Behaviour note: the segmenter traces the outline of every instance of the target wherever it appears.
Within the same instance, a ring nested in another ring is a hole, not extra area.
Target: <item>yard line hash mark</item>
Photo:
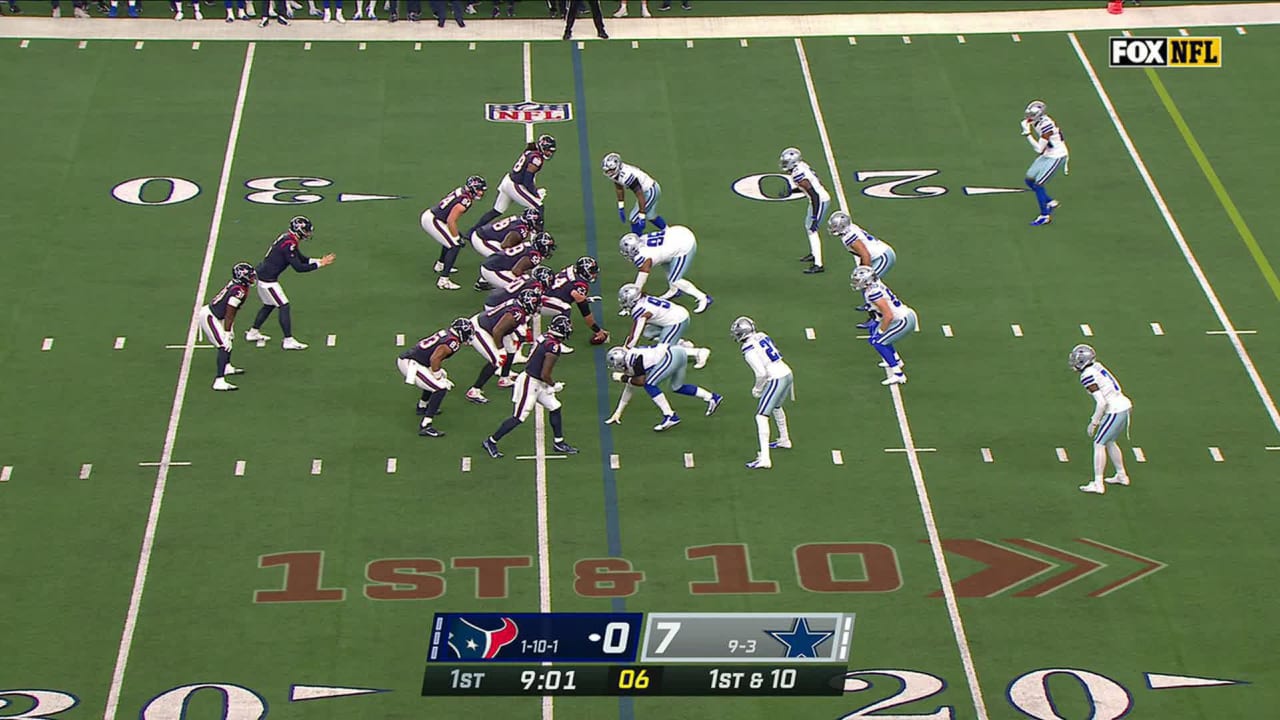
[[[403,347],[406,343],[406,339],[404,334],[397,334],[395,337],[395,345],[398,347]]]
[[[1239,359],[1269,415],[1275,429],[1280,433],[1280,413],[1224,308],[1154,181],[1079,41],[1075,33],[1068,33],[1068,37],[1098,96],[1164,220],[1223,329],[1223,334],[1228,335]]]
[[[1010,324],[1011,330],[1014,337],[1023,337],[1023,330],[1021,324]]]
[[[138,40],[135,45],[135,50],[142,50],[144,46],[144,41]]]
[[[414,48],[412,48],[416,51],[421,51],[422,47],[422,43],[420,42],[415,42],[414,44]]]
[[[1247,34],[1247,30],[1242,26],[1237,26],[1235,29],[1239,35],[1245,35]]]
[[[1219,447],[1214,446],[1210,446],[1208,449],[1210,455],[1213,461],[1219,463],[1224,462],[1224,458],[1222,453]]]
[[[0,468],[0,482],[8,482],[12,474],[13,466],[6,465]]]
[[[91,463],[82,464],[79,473],[79,480],[86,480],[90,477],[93,467]]]
[[[1011,35],[1013,42],[1017,43],[1021,43],[1021,38],[1019,34],[1015,33]]]
[[[902,38],[903,43],[908,45],[912,43],[911,37],[908,35],[903,35]]]
[[[744,48],[748,47],[749,45],[748,40],[746,39],[740,39],[740,46]]]
[[[397,458],[393,457],[388,457],[386,461],[386,473],[391,474],[396,473],[398,463]]]
[[[816,339],[816,333],[814,328],[805,328],[805,333],[806,339],[811,340],[811,341]]]
[[[1136,446],[1131,448],[1135,461],[1141,463],[1146,463],[1146,457],[1143,448]]]
[[[461,472],[471,472],[471,458],[466,456],[461,458]]]
[[[198,41],[193,41],[191,50],[196,51],[200,49],[201,43]]]
[[[336,346],[336,334],[329,334],[326,339],[326,346],[331,347]]]
[[[312,43],[310,42],[305,42],[304,45],[304,51],[310,51],[312,48]]]
[[[322,474],[322,459],[312,459],[311,465],[310,474],[314,476]]]
[[[942,333],[945,337],[949,338],[953,337],[953,330],[951,325],[947,324],[943,324],[941,327]]]
[[[145,461],[137,463],[139,467],[159,467],[161,463],[154,461]],[[193,464],[189,461],[170,461],[169,464],[171,467],[182,466],[190,466]]]
[[[358,46],[358,50],[361,51],[365,51],[367,48],[367,43],[365,42],[360,42]]]
[[[855,36],[849,36],[848,39],[848,43],[852,46],[857,45],[857,41]]]
[[[965,44],[966,40],[964,35],[957,35],[956,37],[959,44]]]
[[[686,48],[693,48],[694,46],[694,40],[690,39],[686,41]]]
[[[114,346],[113,346],[115,350],[120,350],[124,349],[126,342],[126,337],[122,336],[115,337]]]
[[[984,463],[993,463],[994,460],[991,449],[984,446],[981,450],[981,455]]]
[[[957,649],[966,678],[967,687],[974,707],[976,720],[988,720],[986,705],[957,601],[950,571],[943,550],[937,524],[899,386],[893,384],[889,389],[927,535]],[[798,59],[834,187],[841,209],[849,207],[834,153],[827,131],[802,40],[797,37],[794,42]]]
[[[237,477],[241,477],[245,475],[246,467],[246,460],[237,460],[234,467],[234,475]]]
[[[610,454],[610,468],[617,471],[620,467],[620,458],[618,454]]]
[[[1164,336],[1164,330],[1160,322],[1151,322],[1150,326],[1152,333],[1157,336]]]
[[[20,47],[21,49],[25,49],[29,47],[30,43],[30,41],[26,39],[25,39],[20,42]]]
[[[1093,337],[1094,335],[1093,331],[1090,325],[1086,323],[1087,324],[1080,324],[1079,327],[1081,332],[1083,336],[1088,337]]]
[[[1060,463],[1064,463],[1069,462],[1069,457],[1066,449],[1061,447],[1057,447],[1056,452],[1057,458]]]
[[[54,338],[50,337],[43,338],[41,349],[43,351],[48,351],[52,349],[54,342]]]
[[[834,448],[831,452],[831,456],[833,464],[838,465],[844,465],[844,460],[842,451]]]
[[[476,48],[476,43],[474,42],[470,42],[468,48],[470,50],[474,51]],[[578,44],[581,46],[582,42]]]
[[[633,40],[631,43],[631,48],[634,49],[638,49],[639,47],[639,42]]]
[[[695,467],[694,455],[690,451],[683,454],[684,466],[687,468],[691,468]]]
[[[1184,37],[1190,36],[1190,34],[1188,30],[1184,28],[1180,28],[1179,30],[1179,34]]]
[[[1257,334],[1257,330],[1236,330],[1216,330],[1206,331],[1205,334],[1210,335],[1227,335],[1231,336],[1240,335],[1248,335]]]
[[[135,576],[104,711],[104,720],[114,720],[118,709],[125,674],[135,633],[169,472],[194,354],[198,325],[198,313],[204,302],[219,235],[256,47],[253,41],[246,46],[244,61],[230,126],[206,248],[187,328],[186,344],[181,363],[151,502],[141,544]]]
[[[78,49],[86,49],[88,44],[86,40],[81,40],[78,44]]]

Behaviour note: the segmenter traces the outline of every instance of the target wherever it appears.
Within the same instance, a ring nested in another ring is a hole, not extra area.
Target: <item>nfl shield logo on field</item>
[[[542,103],[530,101],[517,103],[487,103],[485,107],[487,120],[497,122],[534,123],[563,122],[572,120],[572,108],[570,103]]]

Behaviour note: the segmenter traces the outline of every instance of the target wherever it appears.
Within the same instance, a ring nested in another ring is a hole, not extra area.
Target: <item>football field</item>
[[[610,21],[611,40],[534,40],[471,40],[357,39],[242,39],[132,39],[68,38],[22,37],[20,19],[0,27],[0,125],[7,129],[0,185],[0,423],[0,718],[287,719],[828,720],[860,718],[1100,720],[1265,718],[1280,712],[1277,506],[1280,502],[1280,295],[1273,168],[1280,164],[1274,62],[1280,47],[1280,4],[1259,3],[1255,23],[1216,22],[1240,6],[1217,4],[1136,36],[1220,36],[1222,68],[1110,69],[1107,29],[1044,30],[1042,12],[949,32],[788,33],[793,17],[761,18],[758,36],[717,36],[692,17],[666,19],[690,37],[647,38],[644,20]],[[636,270],[616,249],[625,231],[599,160],[614,151],[662,183],[661,215],[696,232],[699,248],[688,276],[716,300],[685,334],[712,355],[688,380],[726,397],[713,417],[693,398],[668,394],[683,423],[655,434],[660,413],[638,392],[620,425],[604,425],[620,394],[575,310],[574,352],[556,362],[567,439],[582,453],[557,455],[542,410],[508,436],[496,461],[480,445],[511,412],[508,393],[490,382],[486,406],[462,398],[483,361],[465,348],[446,365],[454,383],[432,439],[417,436],[416,397],[394,365],[406,345],[479,310],[485,295],[470,289],[480,259],[464,248],[454,293],[435,288],[436,243],[419,227],[420,213],[475,173],[490,187],[460,227],[486,211],[531,126],[486,119],[487,104],[568,105],[568,120],[531,125],[559,143],[541,174],[557,270],[585,253],[600,258],[597,316],[617,341],[628,332],[615,295]],[[423,670],[434,612],[835,612],[856,614],[845,695],[807,698],[422,697]],[[823,228],[827,273],[803,275],[805,201],[786,193],[777,154],[797,146],[841,207],[898,253],[886,283],[919,314],[919,330],[899,345],[911,381],[886,388],[847,277],[855,262]],[[255,263],[297,213],[316,224],[302,251],[337,260],[317,273],[283,275],[303,352],[283,352],[275,315],[264,346],[244,341],[257,293],[236,323],[237,393],[213,393],[214,354],[192,320],[240,260]],[[1074,344],[1091,343],[1136,406],[1123,448],[1132,484],[1091,495],[1090,399],[1066,361]],[[794,448],[774,451],[772,470],[745,469],[756,452],[752,377],[728,328],[742,314],[770,334],[796,375],[795,400],[786,404]],[[1017,127],[1026,103],[1042,98],[1071,146],[1070,171],[1047,186],[1062,205],[1044,228],[1022,177],[1033,156]],[[800,3],[800,12],[850,10],[849,3]]]

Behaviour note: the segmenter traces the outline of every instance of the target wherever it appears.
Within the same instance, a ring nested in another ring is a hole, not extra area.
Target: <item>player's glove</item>
[[[605,420],[605,425],[617,425],[621,423],[621,416],[617,413],[615,413]]]
[[[1020,122],[1021,132],[1022,136],[1030,136],[1031,130],[1029,123],[1025,118]]]
[[[439,383],[442,389],[447,391],[453,389],[454,383],[446,378]]]
[[[624,317],[628,315],[629,315],[629,311],[625,309],[620,309],[618,313],[618,316],[620,316]]]
[[[563,390],[566,384],[562,382],[556,382],[550,388],[552,393],[557,393]]]
[[[584,300],[588,303],[596,303],[601,301],[601,296],[595,295],[593,296],[587,296]]]
[[[647,222],[644,218],[639,218],[636,222],[631,223],[631,232],[638,234],[643,234]]]
[[[622,372],[616,372],[611,373],[611,379],[615,382],[624,383],[626,382],[625,377]]]
[[[548,192],[546,188],[538,188],[537,193],[540,199],[544,200]]]
[[[1089,437],[1093,437],[1097,429],[1097,423],[1093,422],[1090,422],[1087,428],[1087,434]]]
[[[761,397],[763,390],[763,388],[759,386],[754,386],[752,390],[752,395],[755,399]]]

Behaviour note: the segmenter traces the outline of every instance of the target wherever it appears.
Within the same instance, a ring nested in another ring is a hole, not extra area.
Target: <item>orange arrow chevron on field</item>
[[[1071,568],[1055,575],[1038,584],[1014,593],[1014,597],[1040,597],[1063,587],[1105,567],[1105,564],[1053,547],[1028,539],[1010,538],[1006,542],[1042,553],[1062,562],[1070,564]]]
[[[1144,567],[1137,571],[1103,587],[1089,593],[1090,597],[1103,597],[1149,575],[1167,567],[1164,563],[1086,538],[1077,538],[1075,541],[1142,563]]]
[[[979,539],[940,540],[944,550],[984,563],[989,566],[952,584],[957,597],[991,597],[1052,569],[1054,565],[1034,557]],[[941,590],[930,593],[931,598],[942,596]]]

